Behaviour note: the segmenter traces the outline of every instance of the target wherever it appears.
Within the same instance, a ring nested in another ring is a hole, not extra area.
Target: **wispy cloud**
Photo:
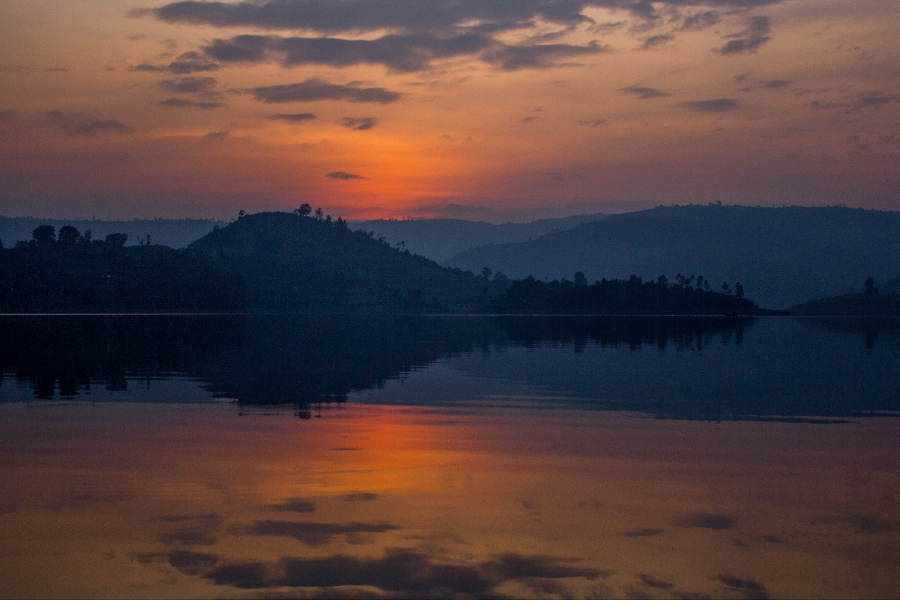
[[[340,180],[369,179],[363,176],[351,173],[340,171],[335,171],[327,174],[327,177]]]
[[[194,108],[204,110],[214,109],[226,106],[224,103],[216,102],[195,101],[191,100],[173,97],[166,100],[155,103],[156,105],[171,108]]]
[[[641,99],[649,99],[665,97],[670,95],[656,88],[636,86],[630,86],[617,91],[633,95]]]
[[[295,113],[287,114],[281,113],[283,114],[273,114],[266,117],[269,120],[279,120],[293,124],[297,124],[316,119],[316,115],[311,113]]]
[[[725,36],[732,38],[721,48],[716,51],[724,55],[729,55],[749,53],[754,53],[763,45],[771,39],[769,35],[771,28],[770,18],[766,16],[757,16],[749,19],[747,28],[744,32],[730,36]]]
[[[710,113],[726,112],[737,108],[739,104],[737,100],[733,99],[714,99],[701,101],[679,103],[678,106],[694,111]]]
[[[379,121],[375,118],[370,117],[360,118],[355,118],[345,117],[342,122],[343,126],[347,127],[354,130],[360,131],[372,129]]]

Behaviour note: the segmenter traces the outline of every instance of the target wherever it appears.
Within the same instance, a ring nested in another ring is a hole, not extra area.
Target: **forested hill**
[[[515,279],[532,275],[539,279],[571,278],[574,272],[582,271],[589,281],[629,278],[633,274],[649,280],[663,274],[672,279],[678,274],[701,274],[716,287],[725,282],[741,282],[748,296],[767,308],[784,308],[814,299],[860,290],[869,275],[880,283],[900,275],[900,213],[835,207],[753,207],[712,205],[661,207],[645,211],[615,215],[562,232],[548,234],[530,242],[486,246],[465,251],[444,264],[477,272],[486,267]]]
[[[271,212],[243,216],[226,227],[217,229],[191,244],[188,248],[207,256],[215,265],[244,276],[252,310],[342,313],[467,311],[477,309],[505,290],[504,284],[487,280],[483,277],[443,267],[432,261],[390,244],[362,231],[352,231],[345,222],[287,213]]]

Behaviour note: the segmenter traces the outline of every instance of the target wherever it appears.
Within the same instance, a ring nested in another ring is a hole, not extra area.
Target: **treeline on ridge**
[[[102,312],[133,311],[219,311],[242,310],[246,308],[246,290],[241,277],[217,267],[195,252],[174,250],[142,239],[138,246],[125,246],[128,236],[122,233],[110,234],[103,240],[92,240],[90,229],[83,234],[74,226],[63,226],[57,235],[54,226],[42,225],[35,229],[31,242],[19,242],[11,249],[0,248],[0,309],[6,312],[73,311]]]
[[[530,314],[739,314],[745,315],[771,313],[759,308],[756,303],[745,298],[742,284],[735,283],[733,291],[727,283],[722,283],[722,292],[713,291],[709,282],[701,276],[686,277],[678,273],[674,283],[670,284],[664,275],[652,282],[633,275],[628,280],[604,278],[590,286],[583,273],[577,272],[574,281],[560,280],[541,282],[530,276],[512,283],[505,294],[491,302],[487,307],[488,312]]]

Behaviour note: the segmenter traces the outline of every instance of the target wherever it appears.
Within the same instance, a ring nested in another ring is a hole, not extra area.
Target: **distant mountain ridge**
[[[523,242],[559,230],[570,229],[584,223],[604,219],[607,215],[598,213],[577,215],[561,218],[550,218],[537,220],[527,223],[512,223],[496,224],[480,221],[453,219],[377,220],[347,222],[351,228],[382,235],[391,244],[404,243],[404,247],[412,252],[439,262],[448,260],[463,251],[488,244]]]
[[[515,279],[532,275],[539,279],[572,278],[574,271],[582,271],[591,282],[604,278],[628,278],[631,274],[653,280],[660,275],[702,275],[716,287],[725,282],[741,282],[748,295],[765,308],[785,308],[811,300],[860,290],[869,275],[881,283],[900,274],[900,213],[839,207],[754,207],[713,205],[665,207],[616,215],[522,243],[489,245],[465,251],[442,264],[478,272],[485,266]]]

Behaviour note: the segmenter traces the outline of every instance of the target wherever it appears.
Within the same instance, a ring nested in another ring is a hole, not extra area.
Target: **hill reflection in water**
[[[703,419],[755,419],[842,418],[900,410],[892,382],[900,380],[896,359],[900,328],[895,320],[695,317],[475,317],[469,316],[363,317],[125,315],[121,316],[9,316],[0,318],[0,371],[33,390],[34,399],[76,398],[98,386],[124,391],[137,382],[186,377],[200,381],[211,398],[234,399],[243,407],[290,405],[306,418],[312,405],[346,402],[350,394],[396,384],[437,362],[452,362],[458,375],[513,381],[542,389],[548,406],[647,412],[662,418]],[[480,398],[419,395],[412,404],[477,403]],[[379,402],[378,395],[367,394],[368,401]]]

